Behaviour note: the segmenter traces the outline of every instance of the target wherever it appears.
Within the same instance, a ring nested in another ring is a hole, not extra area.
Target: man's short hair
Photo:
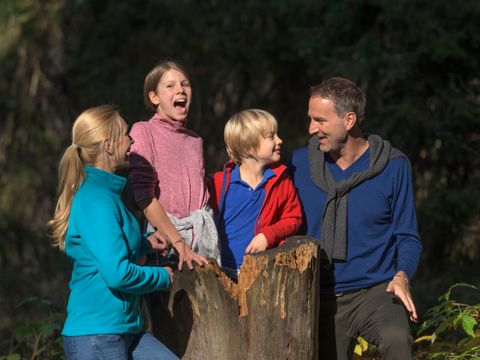
[[[277,121],[273,115],[267,111],[256,109],[248,109],[237,113],[231,117],[225,125],[224,134],[224,139],[227,152],[231,160],[237,163],[241,164],[242,160],[254,157],[256,151],[260,143],[261,137],[265,137],[270,132],[277,132],[278,128]]]
[[[354,112],[356,115],[357,121],[360,126],[363,123],[365,116],[366,99],[365,94],[361,88],[351,80],[339,77],[333,77],[323,81],[319,84],[311,87],[309,96],[314,97],[318,96],[330,100],[334,103],[336,113],[339,117],[343,117],[348,112]]]

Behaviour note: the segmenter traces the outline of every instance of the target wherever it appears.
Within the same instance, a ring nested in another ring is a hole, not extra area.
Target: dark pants
[[[319,342],[319,360],[352,360],[356,337],[360,336],[378,348],[383,360],[390,360],[394,359],[403,360],[411,359],[411,354],[413,339],[411,334],[407,312],[400,300],[395,296],[386,292],[387,284],[381,284],[368,288],[341,295],[329,294],[320,294]]]

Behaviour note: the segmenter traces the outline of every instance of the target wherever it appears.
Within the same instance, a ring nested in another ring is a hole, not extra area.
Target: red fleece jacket
[[[301,225],[302,219],[302,212],[300,202],[296,190],[290,177],[286,171],[286,166],[282,165],[274,165],[271,168],[275,176],[268,180],[265,186],[265,198],[260,211],[255,222],[254,234],[263,233],[267,240],[269,248],[275,247],[283,243],[285,238],[296,234]],[[230,177],[235,164],[230,161],[225,165],[224,170],[214,174],[212,183],[210,185],[210,203],[214,211],[218,224],[218,219],[221,215],[225,197],[230,185]]]

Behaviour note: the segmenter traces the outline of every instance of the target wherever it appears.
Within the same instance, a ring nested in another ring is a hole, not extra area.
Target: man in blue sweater
[[[408,284],[416,270],[422,248],[417,229],[411,169],[408,158],[377,135],[364,136],[360,128],[364,119],[366,101],[364,92],[352,81],[342,78],[329,78],[311,89],[308,113],[310,119],[309,132],[312,136],[308,145],[294,151],[289,162],[289,167],[304,209],[304,234],[321,240],[322,249],[320,317],[319,322],[319,358],[333,360],[352,359],[356,337],[360,336],[378,347],[383,359],[411,359],[412,338],[408,319],[416,321],[417,315]]]

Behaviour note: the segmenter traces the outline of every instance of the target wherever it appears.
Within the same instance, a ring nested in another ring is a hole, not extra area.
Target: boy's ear
[[[256,154],[256,150],[255,148],[251,148],[246,151],[246,158],[251,158],[255,159],[255,157],[257,153]]]

